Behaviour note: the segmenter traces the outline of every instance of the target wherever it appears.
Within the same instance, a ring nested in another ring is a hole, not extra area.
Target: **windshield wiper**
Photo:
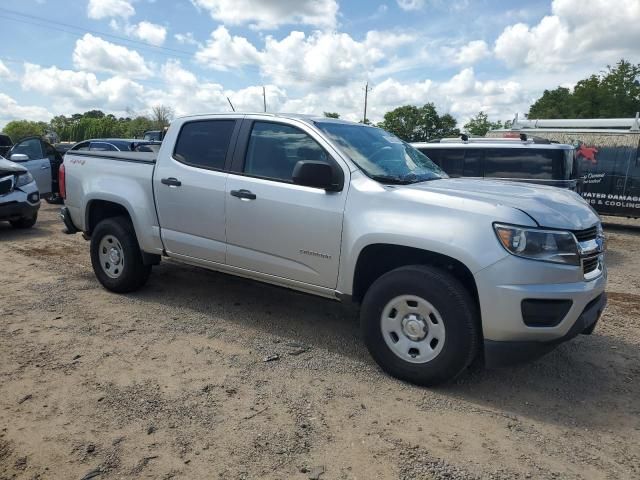
[[[405,177],[405,176],[380,175],[379,175],[372,175],[371,178],[377,181],[385,184],[402,185],[413,183],[415,180],[414,176]]]
[[[403,176],[381,175],[375,175],[371,176],[371,178],[382,183],[388,184],[399,185],[405,185],[428,181],[437,179],[440,177],[426,178],[420,177],[412,173]]]

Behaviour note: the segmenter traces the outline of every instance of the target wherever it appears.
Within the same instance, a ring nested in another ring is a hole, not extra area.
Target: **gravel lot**
[[[87,243],[79,236],[62,235],[56,207],[44,204],[35,229],[18,232],[0,223],[0,479],[222,478],[363,479],[587,478],[602,479],[640,479],[640,222],[613,219],[607,224],[610,304],[593,336],[580,336],[534,364],[488,372],[474,368],[452,385],[432,390],[406,385],[380,372],[359,340],[356,308],[167,261],[155,268],[147,287],[138,293],[119,297],[102,289],[91,271]]]

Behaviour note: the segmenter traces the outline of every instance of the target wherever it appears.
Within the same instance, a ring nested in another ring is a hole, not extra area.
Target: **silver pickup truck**
[[[397,377],[422,385],[433,385],[455,378],[477,357],[490,366],[510,364],[539,356],[580,333],[591,333],[606,304],[605,288],[604,239],[598,215],[575,193],[557,188],[506,182],[451,179],[424,155],[388,132],[369,126],[319,117],[260,114],[227,114],[184,117],[173,122],[158,153],[68,152],[59,178],[65,202],[61,215],[69,233],[82,231],[89,240],[92,264],[97,278],[109,290],[128,293],[141,287],[162,257],[338,300],[352,300],[361,304],[362,336],[372,356],[384,370]]]

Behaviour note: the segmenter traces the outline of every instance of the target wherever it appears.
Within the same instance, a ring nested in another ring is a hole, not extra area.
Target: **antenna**
[[[235,109],[231,101],[227,95],[226,99],[228,100],[229,105],[230,105],[233,112],[235,112]]]

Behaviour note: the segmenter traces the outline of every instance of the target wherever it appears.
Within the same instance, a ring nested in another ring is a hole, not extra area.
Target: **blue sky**
[[[482,109],[494,119],[511,119],[516,112],[524,113],[545,88],[568,85],[623,58],[640,63],[640,0],[536,0],[517,2],[490,0],[351,0],[24,0],[20,2],[0,0],[0,18],[3,32],[0,53],[0,127],[15,118],[47,120],[54,115],[76,113],[96,108],[119,115],[145,114],[155,104],[171,105],[177,115],[228,110],[227,95],[239,111],[262,110],[262,85],[267,89],[268,110],[313,113],[336,111],[349,120],[361,118],[365,82],[371,84],[369,117],[377,122],[386,111],[401,105],[434,102],[440,111],[452,113],[461,123]]]

